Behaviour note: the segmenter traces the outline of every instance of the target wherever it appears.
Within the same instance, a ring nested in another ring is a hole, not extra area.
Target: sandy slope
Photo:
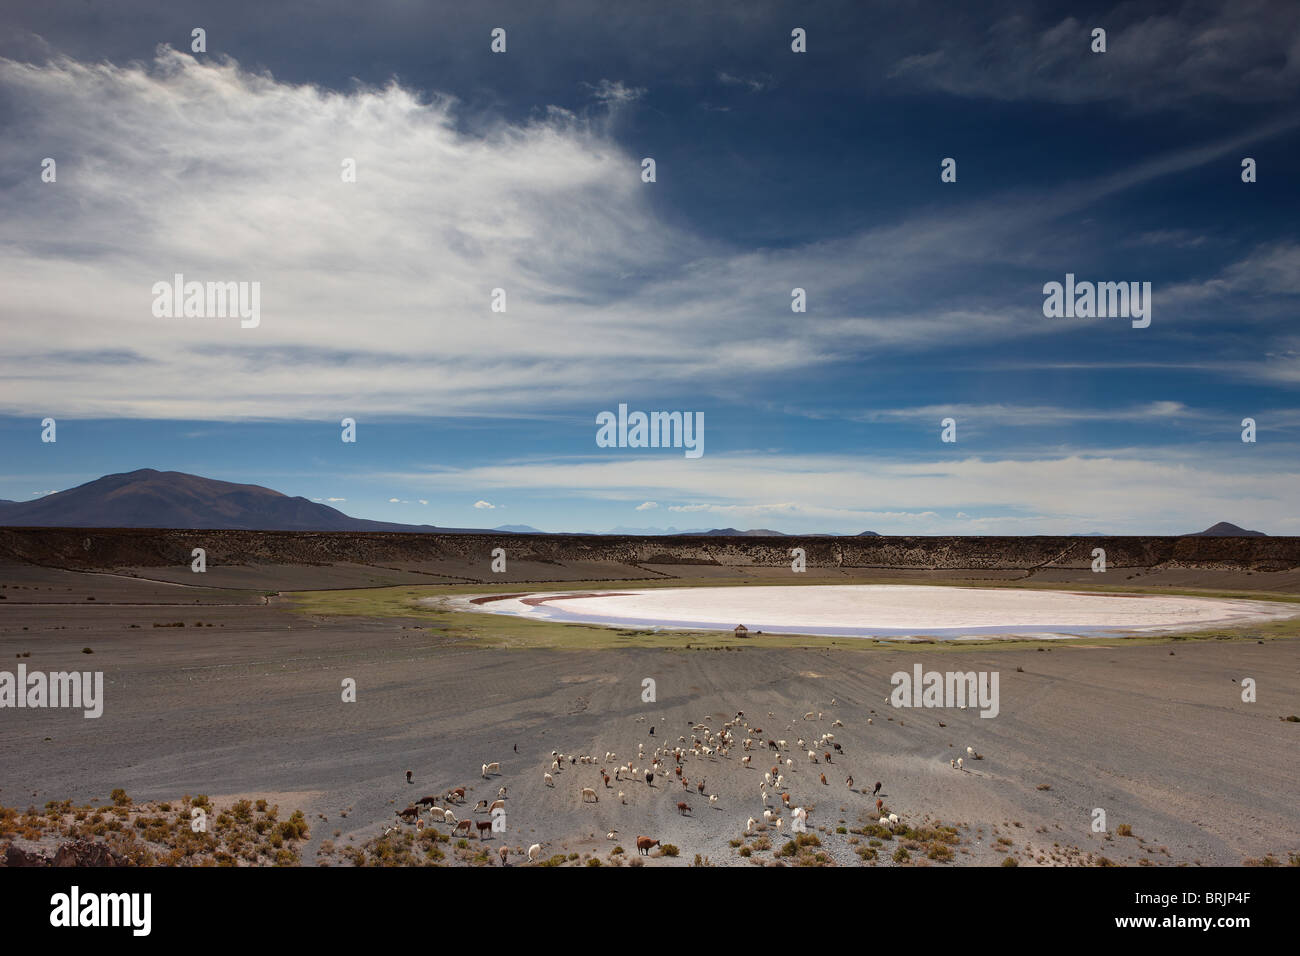
[[[201,608],[186,612],[218,627],[159,629],[128,624],[168,617],[168,609],[65,607],[22,606],[0,609],[0,663],[28,650],[27,667],[104,669],[108,698],[102,719],[51,711],[0,711],[0,803],[25,807],[52,799],[103,799],[119,785],[139,800],[194,794],[301,792],[314,829],[306,860],[323,838],[361,841],[377,834],[396,808],[423,794],[463,784],[473,800],[509,787],[509,846],[546,842],[548,851],[610,848],[607,829],[627,848],[641,832],[681,846],[683,864],[698,854],[738,863],[727,843],[759,809],[756,769],[741,768],[738,749],[727,759],[691,758],[685,773],[721,798],[716,810],[692,790],[693,817],[677,816],[680,786],[627,784],[628,806],[602,787],[595,767],[573,766],[552,790],[541,781],[553,750],[635,758],[636,744],[691,736],[690,726],[710,714],[713,726],[742,709],[773,738],[819,737],[836,717],[845,724],[834,731],[845,752],[830,769],[794,755],[791,792],[797,802],[814,806],[813,824],[855,823],[875,801],[843,785],[850,772],[859,784],[881,781],[889,806],[910,822],[926,817],[967,824],[964,862],[997,862],[989,844],[996,826],[1027,860],[1026,847],[1076,846],[1120,860],[1238,864],[1246,857],[1300,851],[1300,791],[1293,765],[1300,725],[1278,719],[1300,711],[1300,643],[1292,639],[1033,651],[984,647],[951,655],[899,648],[859,653],[832,650],[648,651],[571,652],[475,649],[403,621],[311,623],[274,608]],[[919,661],[930,667],[999,671],[1002,714],[989,721],[970,711],[890,711],[885,702],[891,674]],[[1111,830],[1126,822],[1144,842],[1089,833],[1090,812],[1106,808]],[[857,863],[843,835],[821,836],[837,861]],[[970,744],[986,756],[959,774],[948,761]],[[1259,680],[1259,704],[1241,702],[1241,679]],[[343,677],[358,681],[358,703],[339,700]],[[642,679],[656,680],[658,701],[642,703]],[[503,775],[485,782],[479,766],[501,760]],[[583,785],[601,789],[597,805],[579,802]],[[794,719],[810,709],[825,713],[821,722]]]

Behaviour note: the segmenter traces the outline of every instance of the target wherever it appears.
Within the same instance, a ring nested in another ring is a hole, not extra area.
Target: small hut
[[[738,624],[734,630],[735,636],[738,638],[748,638],[748,630],[746,626],[742,624]]]

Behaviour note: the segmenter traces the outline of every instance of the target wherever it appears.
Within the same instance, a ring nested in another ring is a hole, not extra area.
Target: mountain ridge
[[[443,534],[548,534],[528,525],[506,525],[496,528],[450,528],[427,524],[416,525],[352,517],[325,504],[255,484],[229,482],[186,473],[148,468],[108,475],[26,502],[0,500],[0,527],[188,529],[246,531],[375,532]],[[764,528],[742,530],[730,527],[704,530],[645,529],[646,535],[673,537],[882,537],[872,530],[848,535],[795,535]],[[1184,537],[1269,537],[1265,534],[1222,521]],[[623,528],[607,534],[628,533]]]
[[[29,502],[0,502],[0,525],[12,527],[187,528],[210,530],[320,531],[457,533],[486,530],[442,528],[431,525],[411,525],[354,518],[329,506],[298,496],[293,497],[260,485],[235,483],[188,474],[147,468],[111,474]]]

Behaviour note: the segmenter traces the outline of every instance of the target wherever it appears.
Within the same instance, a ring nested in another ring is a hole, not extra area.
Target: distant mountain
[[[694,534],[702,533],[704,529],[677,529],[674,525],[666,528],[654,527],[640,527],[618,526],[610,529],[606,533],[612,535],[652,536]]]
[[[1265,533],[1252,530],[1247,530],[1233,524],[1221,521],[1201,532],[1188,536],[1239,536],[1258,537],[1269,536]]]
[[[861,537],[868,536],[873,537],[877,537],[882,536],[878,533],[873,531],[864,531],[855,536]]]
[[[333,508],[301,497],[291,497],[261,486],[221,481],[184,473],[143,469],[131,472],[111,475],[28,502],[0,502],[0,526],[51,527],[177,528],[184,529],[298,531],[447,532],[474,530],[441,528],[428,525],[408,525],[353,518]]]
[[[765,537],[786,536],[784,533],[768,529],[752,529],[743,531],[733,528],[725,528],[723,529],[713,529],[705,531],[682,532],[683,535],[700,536],[715,536],[719,537],[728,536],[734,537],[739,536],[761,536]]]
[[[493,531],[510,533],[529,534],[545,534],[545,532],[528,525],[504,525],[492,529]]]

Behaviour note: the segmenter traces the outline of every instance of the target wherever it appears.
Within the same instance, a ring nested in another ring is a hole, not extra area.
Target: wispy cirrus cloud
[[[742,88],[752,93],[764,92],[772,87],[774,83],[773,77],[767,74],[743,75],[734,75],[726,71],[719,70],[717,74],[718,82],[726,86]]]
[[[5,347],[0,363],[0,411],[27,416],[56,404],[63,415],[189,419],[219,415],[223,420],[319,418],[325,409],[373,415],[521,415],[638,392],[720,391],[719,375],[808,374],[828,364],[969,342],[985,344],[1068,333],[1068,326],[1042,322],[1033,285],[988,283],[989,269],[1047,265],[1031,238],[1042,226],[1112,194],[1216,159],[1289,126],[1284,120],[1214,143],[1192,146],[1100,180],[931,209],[845,237],[786,248],[737,249],[662,220],[639,179],[639,157],[620,148],[599,125],[554,110],[522,124],[477,121],[467,133],[457,100],[393,85],[338,92],[248,72],[232,60],[204,60],[163,48],[152,62],[121,66],[59,58],[35,65],[0,59],[0,87],[19,108],[7,121],[0,158],[9,169],[31,162],[23,143],[37,142],[60,161],[57,184],[41,183],[35,172],[4,187],[2,221]],[[150,312],[152,284],[179,273],[196,280],[261,282],[263,321],[255,330],[221,319],[157,319]],[[788,295],[796,283],[809,288],[813,321],[791,318]],[[57,342],[23,316],[40,313],[61,329]],[[636,91],[609,81],[601,95],[625,103]],[[339,169],[345,157],[357,161],[357,182],[343,183]],[[488,310],[494,288],[506,289],[507,312]],[[363,335],[370,323],[381,323],[383,336]],[[1271,271],[1280,292],[1285,261]]]
[[[1078,103],[1113,101],[1142,112],[1207,102],[1292,102],[1300,92],[1300,8],[1285,0],[1250,0],[1237,3],[1177,3],[1158,11],[1132,4],[1118,4],[1110,9],[1058,19],[1046,8],[1026,4],[1011,12],[975,8],[937,24],[931,49],[898,57],[888,75],[897,82],[912,84],[962,97]],[[1091,53],[1092,29],[1107,30],[1107,52]]]

